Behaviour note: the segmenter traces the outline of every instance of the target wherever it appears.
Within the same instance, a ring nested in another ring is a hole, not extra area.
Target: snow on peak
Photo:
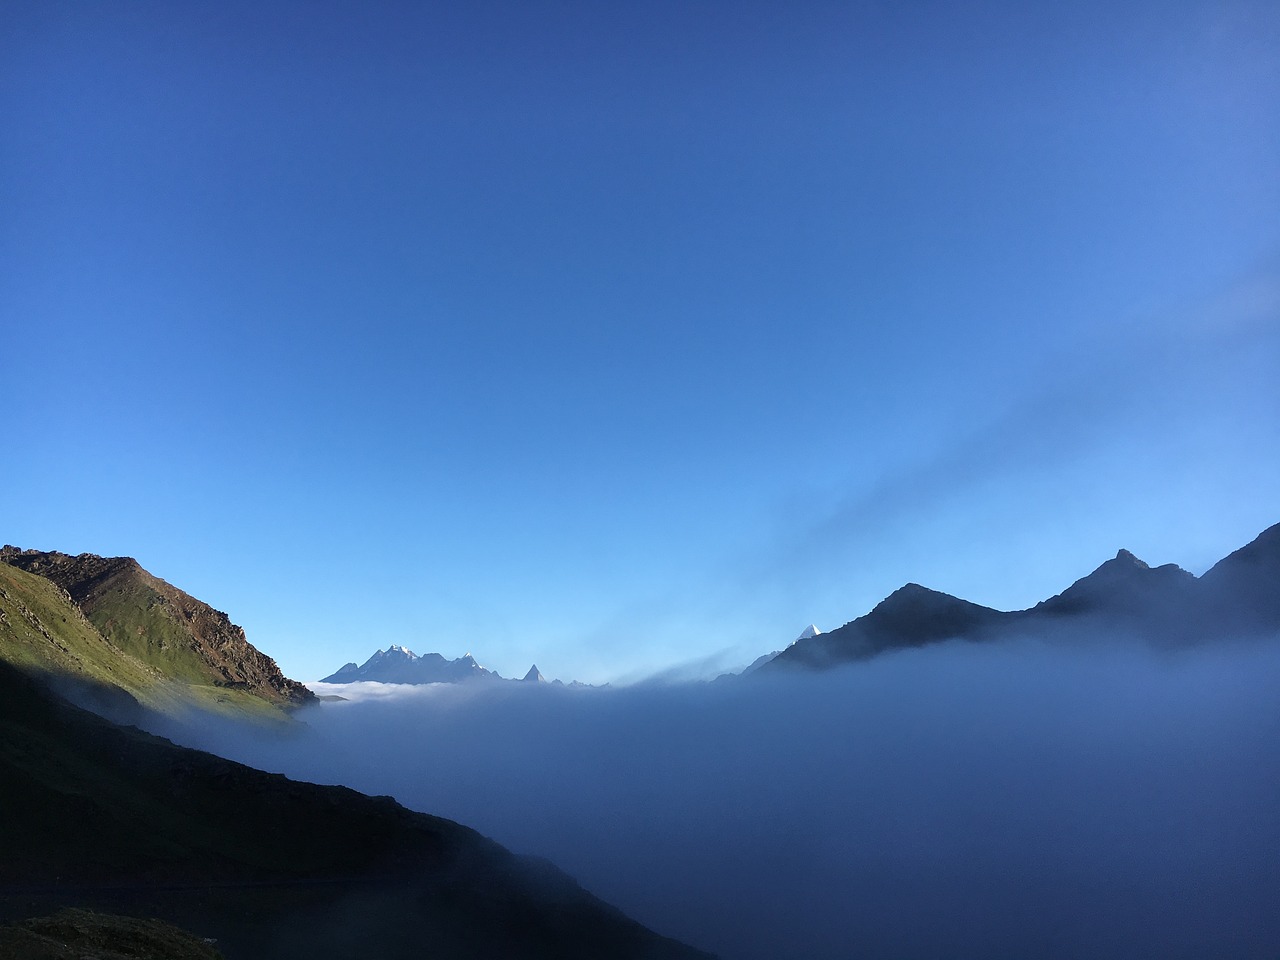
[[[823,632],[813,624],[810,624],[802,631],[796,639],[799,640],[809,639],[819,635]]]

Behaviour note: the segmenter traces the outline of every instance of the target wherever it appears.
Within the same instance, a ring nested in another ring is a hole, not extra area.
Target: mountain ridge
[[[1213,566],[1200,578],[1170,562],[1153,568],[1125,548],[1056,595],[1023,610],[998,611],[911,582],[899,588],[863,616],[821,635],[799,639],[755,670],[762,674],[796,668],[823,669],[843,663],[869,659],[882,653],[954,640],[981,642],[1039,630],[1050,636],[1087,627],[1121,632],[1161,646],[1183,646],[1209,642],[1223,633],[1253,633],[1280,630],[1280,524],[1275,524]]]

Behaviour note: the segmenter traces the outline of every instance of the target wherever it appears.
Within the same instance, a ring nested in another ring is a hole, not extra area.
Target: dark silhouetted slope
[[[1200,578],[1206,601],[1220,620],[1237,628],[1252,631],[1280,630],[1280,523],[1262,532],[1257,538],[1220,561]]]
[[[916,647],[960,637],[977,640],[991,631],[1008,615],[910,582],[893,593],[866,615],[829,632],[801,638],[760,668],[765,671],[793,666],[823,667],[843,662],[866,659],[889,650]]]
[[[1183,633],[1190,617],[1197,613],[1200,595],[1196,577],[1172,563],[1153,568],[1123,548],[1112,558],[1061,593],[1038,604],[1023,614],[1022,623],[1027,624],[1041,618],[1056,620],[1087,617],[1150,634]]]
[[[546,862],[519,858],[466,827],[347,789],[291,781],[114,724],[72,706],[14,667],[0,663],[0,919],[10,920],[68,904],[157,917],[215,936],[227,957],[260,960],[348,956],[463,958],[692,958],[706,956],[649,931],[597,899]]]

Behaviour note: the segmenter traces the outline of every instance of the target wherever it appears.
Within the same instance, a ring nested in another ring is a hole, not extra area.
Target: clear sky
[[[148,569],[229,613],[291,676],[312,680],[390,643],[476,658],[503,673],[615,680],[674,665],[736,664],[787,643],[811,620],[827,630],[859,615],[908,579],[1004,609],[1050,596],[1125,546],[1152,563],[1177,562],[1197,573],[1280,518],[1280,14],[1273,2],[1157,3],[31,3],[9,0],[0,19],[0,374],[5,402],[0,540],[34,548],[136,556]]]

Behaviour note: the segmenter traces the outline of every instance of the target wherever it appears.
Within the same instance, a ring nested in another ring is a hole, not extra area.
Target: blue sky
[[[1,539],[34,548],[135,556],[150,570],[228,612],[290,675],[311,680],[390,643],[476,658],[500,671],[599,680],[748,660],[788,641],[808,623],[836,627],[910,579],[1001,608],[1023,607],[1059,590],[1122,547],[1200,571],[1280,518],[1280,10],[1269,3],[941,4],[328,4],[8,3],[0,39],[1,368],[7,407]]]

